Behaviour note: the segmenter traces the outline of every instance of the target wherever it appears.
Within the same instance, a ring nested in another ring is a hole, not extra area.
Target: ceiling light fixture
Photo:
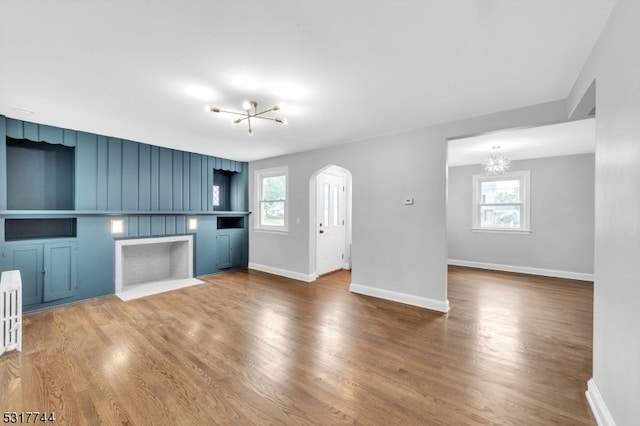
[[[511,163],[509,159],[502,154],[498,153],[493,153],[488,156],[482,163],[482,167],[487,174],[493,176],[501,175],[505,173],[510,169]],[[493,150],[498,149],[501,147],[498,145],[492,147]]]
[[[232,121],[233,124],[238,124],[246,120],[248,125],[248,134],[253,136],[254,132],[251,123],[251,119],[255,118],[269,120],[285,125],[289,122],[284,118],[262,116],[266,113],[279,110],[281,106],[276,105],[269,109],[259,112],[258,113],[257,107],[258,105],[256,101],[246,101],[241,105],[246,112],[240,112],[225,110],[218,107],[212,107],[209,105],[205,106],[205,112],[225,113],[243,116],[242,118],[238,118]]]

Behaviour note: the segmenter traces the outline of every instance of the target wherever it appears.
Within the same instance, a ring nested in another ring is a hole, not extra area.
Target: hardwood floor
[[[55,413],[58,424],[200,425],[219,424],[299,424],[432,425],[468,424],[595,425],[584,395],[587,380],[591,377],[592,341],[592,283],[450,267],[449,274],[450,313],[445,314],[349,293],[350,273],[340,271],[308,284],[253,271],[239,271],[206,278],[206,284],[125,302],[114,296],[24,315],[23,353],[11,352],[0,357],[0,409],[4,412],[46,411]]]

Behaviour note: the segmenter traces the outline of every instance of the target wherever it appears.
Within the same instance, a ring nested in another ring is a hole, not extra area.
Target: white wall
[[[353,205],[352,290],[443,311],[448,308],[447,291],[446,180],[447,176],[446,161],[446,139],[514,127],[555,123],[566,119],[566,101],[559,101],[550,103],[374,138],[323,149],[253,162],[249,164],[250,178],[250,210],[255,211],[255,184],[253,174],[255,170],[287,165],[289,169],[290,234],[279,235],[257,232],[250,228],[249,266],[300,279],[312,279],[316,272],[311,269],[309,242],[309,179],[318,170],[329,164],[344,167],[352,173]],[[402,205],[406,196],[414,197],[416,204],[409,206]]]
[[[640,417],[640,313],[638,306],[640,299],[640,35],[640,0],[619,0],[601,37],[581,73],[569,98],[569,107],[579,106],[581,98],[595,78],[596,84],[596,168],[595,222],[593,378],[590,382],[588,395],[603,424],[608,420],[619,425],[638,424]]]
[[[480,165],[449,167],[449,188],[447,213],[450,263],[509,270],[578,279],[593,280],[594,232],[594,207],[595,163],[594,154],[575,155],[512,161],[511,171],[530,170],[531,234],[515,234],[472,232],[472,175],[482,173]]]

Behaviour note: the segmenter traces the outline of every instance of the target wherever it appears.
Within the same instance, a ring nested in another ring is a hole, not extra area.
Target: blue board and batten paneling
[[[76,154],[76,175],[84,177],[76,180],[76,209],[81,210],[97,210],[98,202],[97,193],[95,189],[98,185],[98,177],[100,174],[97,167],[98,163],[98,145],[96,136],[82,132],[78,132]],[[84,194],[81,198],[77,194]]]
[[[135,211],[139,209],[139,153],[138,144],[125,140],[122,144],[122,208],[126,211]],[[138,184],[130,185],[129,182],[138,182]]]
[[[200,155],[193,153],[190,156],[190,189],[189,206],[197,210],[201,210],[201,192],[202,188],[201,175],[201,160]]]
[[[97,203],[95,207],[88,206],[87,210],[108,210],[108,195],[107,191],[108,183],[108,163],[109,147],[108,138],[104,136],[97,136],[97,157],[95,158],[97,176],[96,177],[96,187],[88,189],[94,192],[96,197]],[[76,200],[81,201],[88,194],[76,192]],[[79,147],[76,151],[82,151]],[[89,160],[95,160],[93,159],[86,159]]]
[[[245,163],[160,147],[114,138],[78,132],[78,142],[76,148],[76,209],[84,211],[104,211],[213,212],[211,189],[213,181],[213,170],[217,169],[235,172],[233,185],[237,186],[232,204],[234,211],[246,211],[248,207],[246,191],[247,180]]]
[[[114,211],[121,211],[122,210],[122,140],[113,138],[108,138],[107,176],[107,185],[106,189],[107,195],[107,210]],[[82,196],[82,194],[77,194],[77,196]]]
[[[151,211],[151,146],[143,144],[138,144],[138,208],[142,211]]]
[[[0,174],[3,184],[0,184],[0,209],[6,209],[7,203],[7,198],[6,173],[7,164],[6,157],[6,140],[7,126],[6,119],[2,116],[0,116]],[[4,241],[4,226],[1,226],[2,230],[0,232],[2,232],[2,238],[0,241]]]
[[[73,296],[46,303],[39,303],[27,306],[25,310],[34,310],[114,293],[114,239],[174,235],[190,233],[194,235],[194,272],[196,276],[218,272],[216,261],[217,215],[230,213],[213,211],[211,191],[214,169],[234,172],[231,185],[234,189],[230,204],[236,214],[246,215],[248,206],[248,168],[246,163],[140,143],[123,139],[22,121],[0,116],[0,176],[7,176],[6,137],[75,147],[75,171],[73,181],[75,197],[75,209],[63,213],[68,216],[77,218],[77,236],[73,240],[77,245],[77,288]],[[0,211],[1,215],[0,238],[3,255],[17,244],[44,244],[45,241],[4,242],[4,222],[6,217],[17,218],[25,216],[57,217],[61,214],[54,211],[22,212],[7,210],[7,184],[3,181],[0,185]],[[109,231],[112,218],[122,218],[125,224],[125,233],[114,237]],[[187,229],[188,218],[198,218],[198,229],[191,231]],[[8,263],[5,259],[1,266],[5,271]]]
[[[72,130],[59,128],[45,125],[2,117],[3,120],[6,120],[5,135],[17,139],[27,139],[33,141],[45,141],[52,144],[59,144],[71,147],[76,145],[77,132]]]

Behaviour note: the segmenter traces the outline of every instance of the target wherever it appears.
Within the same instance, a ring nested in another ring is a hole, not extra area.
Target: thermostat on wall
[[[404,200],[404,205],[413,205],[414,203],[414,198],[412,197],[406,197]]]

